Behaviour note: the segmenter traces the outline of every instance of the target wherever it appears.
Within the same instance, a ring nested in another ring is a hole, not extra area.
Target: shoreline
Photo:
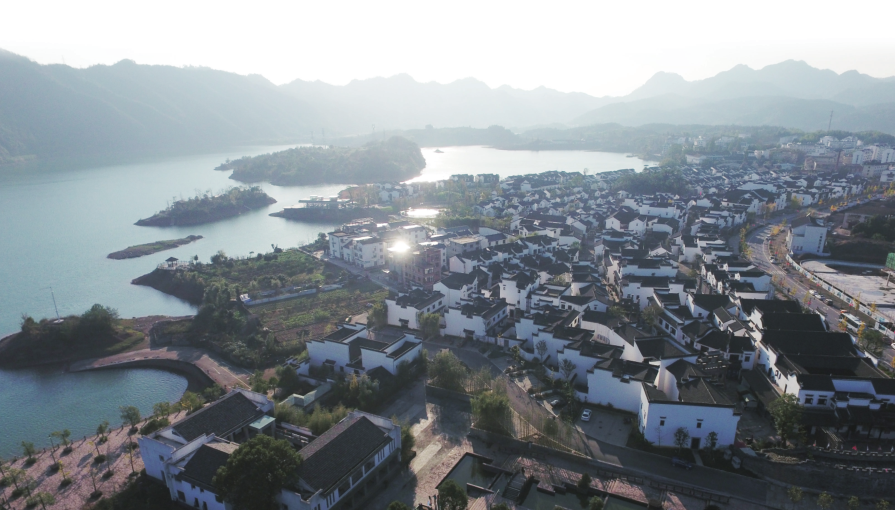
[[[191,362],[157,358],[145,358],[126,361],[112,362],[102,365],[93,365],[74,368],[67,366],[65,372],[74,373],[101,370],[139,368],[147,368],[163,370],[182,376],[188,381],[186,391],[200,393],[206,388],[217,383],[213,378]],[[103,361],[99,359],[94,361],[94,363]]]

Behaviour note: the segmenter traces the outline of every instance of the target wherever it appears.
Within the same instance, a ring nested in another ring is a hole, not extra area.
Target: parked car
[[[587,422],[591,419],[592,413],[593,412],[589,409],[585,409],[582,413],[581,418],[582,421]]]
[[[672,466],[676,467],[689,470],[693,468],[693,464],[684,459],[677,457],[672,457]]]
[[[547,401],[554,409],[558,409],[563,407],[566,403],[564,399],[558,398],[554,398]]]

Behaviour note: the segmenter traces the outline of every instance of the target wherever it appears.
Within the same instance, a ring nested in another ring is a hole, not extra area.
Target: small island
[[[194,225],[212,222],[239,215],[254,209],[265,207],[277,201],[268,195],[258,186],[251,187],[233,187],[218,195],[204,194],[187,199],[176,201],[167,208],[148,218],[142,219],[134,223],[139,226],[158,226],[162,227],[173,226]]]
[[[251,157],[245,157],[219,165],[215,170],[232,171],[231,179],[249,183],[267,181],[276,185],[343,184],[366,184],[375,182],[404,181],[418,176],[426,164],[418,144],[398,136],[382,141],[372,141],[360,147],[298,147],[278,152]]]
[[[152,254],[185,245],[203,238],[201,235],[190,235],[184,238],[158,241],[139,245],[131,246],[125,249],[108,254],[106,258],[119,260],[139,257]]]

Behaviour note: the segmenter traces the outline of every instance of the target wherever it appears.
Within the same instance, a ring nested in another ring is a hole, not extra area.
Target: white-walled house
[[[450,306],[446,308],[444,318],[445,329],[443,334],[483,341],[497,340],[495,331],[504,325],[508,316],[508,305],[504,299],[487,299],[479,297],[472,300],[463,302],[457,306]]]
[[[445,297],[441,292],[434,291],[430,292],[420,289],[415,289],[407,293],[394,298],[390,297],[385,300],[388,310],[387,322],[389,325],[416,330],[420,328],[419,320],[421,315],[425,313],[439,313],[446,304]]]
[[[301,366],[299,370],[307,371],[309,366],[326,367],[331,374],[351,374],[362,375],[380,366],[393,375],[397,374],[401,363],[410,363],[420,355],[422,343],[420,339],[408,331],[391,327],[369,330],[362,324],[344,324],[332,333],[324,337],[307,341],[310,364]]]
[[[445,302],[447,306],[458,306],[462,301],[471,299],[471,294],[478,292],[478,280],[473,274],[459,273],[452,273],[448,276],[443,278],[438,282],[433,285],[433,290],[442,293],[446,298]]]
[[[647,440],[659,446],[674,446],[675,432],[680,428],[686,429],[690,437],[690,443],[686,446],[697,449],[706,446],[709,433],[714,432],[718,435],[716,446],[726,446],[734,443],[740,415],[734,403],[702,377],[696,377],[679,384],[677,399],[672,399],[664,392],[646,383],[641,383],[641,406],[639,412],[639,430]]]
[[[281,510],[325,510],[363,505],[373,493],[372,488],[400,469],[401,436],[399,427],[389,419],[359,411],[352,411],[344,419],[299,449],[303,462],[296,474],[297,486],[294,490],[284,489],[275,497]],[[205,510],[226,510],[230,507],[216,493],[212,480],[217,471],[239,447],[238,443],[216,437],[213,431],[216,425],[229,423],[246,415],[231,404],[218,404],[219,401],[170,426],[176,428],[189,429],[196,438],[172,452],[159,454],[155,446],[162,442],[148,437],[140,438],[141,454],[147,467],[147,474],[161,480],[169,490],[171,499],[185,506]],[[271,416],[263,415],[261,420],[272,429],[275,421]],[[213,419],[209,419],[209,413],[213,413]]]
[[[787,245],[792,253],[796,255],[806,253],[818,255],[828,255],[824,251],[827,231],[822,220],[817,219],[809,216],[794,219],[788,229],[787,238]]]

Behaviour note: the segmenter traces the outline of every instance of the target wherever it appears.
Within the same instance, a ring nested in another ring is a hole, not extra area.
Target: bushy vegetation
[[[315,406],[311,413],[305,412],[298,408],[286,403],[278,403],[275,408],[275,419],[279,422],[285,422],[293,425],[310,429],[314,435],[319,435],[330,429],[334,425],[346,417],[350,409],[343,405],[339,405],[330,409],[319,406]]]
[[[612,190],[622,190],[634,194],[654,194],[659,192],[684,195],[690,191],[681,170],[677,169],[664,168],[660,169],[647,169],[639,173],[628,173],[622,175],[613,183]]]
[[[487,390],[472,398],[471,403],[475,420],[475,426],[481,429],[499,433],[506,433],[506,423],[510,416],[510,405],[505,386],[502,381],[497,381],[491,389]]]
[[[238,215],[248,210],[262,208],[277,201],[268,195],[258,185],[249,187],[232,187],[216,195],[206,192],[187,199],[175,200],[165,209],[148,218],[139,220],[136,224],[143,226],[159,226],[196,225]]]
[[[277,185],[290,185],[324,183],[365,183],[387,181],[403,181],[416,176],[426,165],[418,145],[404,138],[392,137],[384,141],[373,141],[361,147],[298,147],[277,152],[225,162],[216,170],[233,170],[232,178],[242,182],[254,182],[267,181]]]
[[[226,463],[217,470],[212,482],[219,495],[235,509],[275,510],[280,507],[276,499],[282,489],[296,489],[298,484],[298,475],[302,462],[302,457],[287,440],[277,440],[263,434],[259,434],[243,444],[231,454]]]
[[[862,235],[871,239],[890,242],[895,241],[895,217],[891,216],[876,215],[863,222],[857,224],[852,230],[852,235]]]
[[[444,349],[435,355],[429,367],[430,384],[453,391],[463,392],[465,390],[464,383],[468,374],[467,370],[453,352]]]
[[[42,319],[38,321],[27,315],[22,316],[20,333],[7,342],[0,357],[0,364],[12,366],[37,362],[59,361],[92,355],[101,356],[124,351],[140,343],[144,338],[143,334],[130,328],[133,322],[120,320],[118,313],[115,309],[96,304],[79,316],[68,316],[61,319]]]

